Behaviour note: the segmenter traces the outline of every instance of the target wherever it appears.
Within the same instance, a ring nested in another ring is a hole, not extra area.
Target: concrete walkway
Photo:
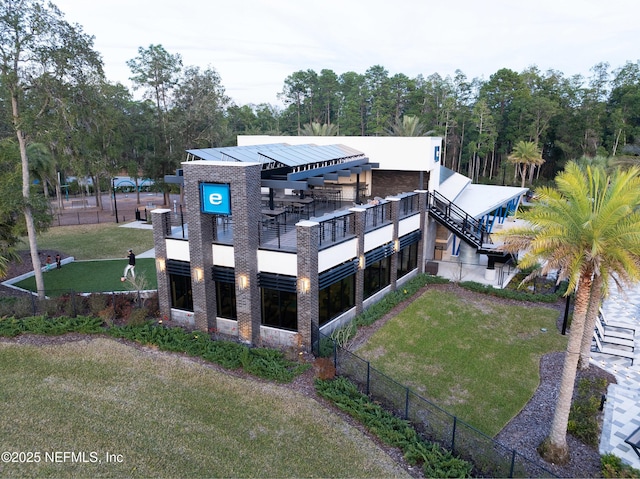
[[[599,450],[601,454],[611,453],[621,458],[623,462],[635,468],[640,470],[640,458],[624,441],[632,432],[640,426],[640,284],[621,293],[614,285],[603,305],[602,310],[608,320],[618,321],[633,324],[637,328],[634,340],[634,355],[633,366],[630,359],[593,352],[591,361],[616,376],[617,384],[611,384],[607,392],[607,400],[605,404],[603,426]]]

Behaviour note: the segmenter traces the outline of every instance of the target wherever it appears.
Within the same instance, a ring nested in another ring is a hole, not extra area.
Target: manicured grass
[[[154,247],[152,230],[121,227],[115,224],[97,224],[95,225],[88,225],[53,227],[46,232],[38,236],[38,248],[42,250],[47,249],[58,250],[79,260],[124,258],[129,248],[133,249],[135,254],[139,254]],[[23,249],[28,250],[28,242],[23,241]]]
[[[61,269],[53,269],[44,273],[44,279],[46,295],[55,296],[71,291],[80,292],[101,292],[157,289],[157,278],[154,259],[148,258],[137,258],[136,263],[136,281],[134,285],[131,281],[121,282],[120,280],[128,260],[124,259],[114,260],[90,261],[77,261],[63,265]],[[15,286],[32,291],[36,290],[35,277],[31,276],[15,284]]]
[[[555,310],[528,304],[521,306],[507,306],[490,297],[475,293],[472,301],[465,300],[469,295],[457,295],[453,292],[433,289],[428,291],[376,332],[357,354],[371,361],[372,366],[490,436],[497,434],[511,418],[517,414],[531,397],[539,383],[539,361],[541,356],[548,352],[565,350],[567,338],[559,333],[555,325],[559,312]]]
[[[0,451],[41,452],[40,463],[0,463],[0,475],[6,477],[409,477],[366,437],[312,400],[289,389],[266,383],[235,378],[180,356],[133,348],[106,337],[51,346],[36,346],[0,342],[0,362],[3,366],[0,389],[3,407],[0,411]],[[97,457],[102,463],[57,463],[45,461],[45,454],[57,451],[85,452],[86,458]],[[106,462],[106,453],[121,455],[122,462]]]

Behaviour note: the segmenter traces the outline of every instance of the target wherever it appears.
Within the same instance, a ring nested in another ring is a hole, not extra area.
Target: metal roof
[[[325,179],[334,179],[331,177],[357,174],[378,167],[378,163],[370,163],[368,157],[362,152],[342,144],[319,145],[311,144],[292,145],[283,143],[187,150],[187,161],[198,160],[257,163],[262,165],[261,182],[262,187],[279,188],[306,189],[324,184]],[[171,183],[179,183],[183,180],[178,174],[174,176],[170,175],[165,176],[165,181]]]
[[[330,162],[341,162],[356,158],[365,157],[364,153],[344,145],[315,145],[311,144],[299,145],[291,145],[281,143],[274,144],[228,147],[186,150],[191,159],[225,161],[252,162],[262,164],[264,169],[286,167],[292,168],[315,165]]]

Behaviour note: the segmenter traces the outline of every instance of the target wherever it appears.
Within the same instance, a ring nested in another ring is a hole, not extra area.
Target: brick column
[[[349,210],[354,213],[355,231],[357,241],[358,261],[359,266],[356,272],[355,289],[355,297],[356,315],[363,313],[364,289],[364,246],[365,224],[366,216],[365,218],[366,209],[354,207]]]
[[[256,163],[244,163],[220,161],[195,161],[183,163],[185,182],[185,191],[188,208],[189,239],[193,287],[194,313],[197,327],[203,330],[216,325],[216,306],[215,283],[212,278],[214,227],[215,215],[201,213],[200,184],[204,182],[226,184],[230,185],[230,199],[233,227],[234,267],[235,271],[236,303],[238,318],[238,335],[240,340],[252,344],[257,344],[259,340],[261,312],[257,273],[258,226],[260,218],[260,165]]]
[[[214,216],[202,213],[200,206],[200,182],[212,181],[210,167],[205,166],[202,162],[188,162],[183,164],[185,199],[187,206],[187,217],[193,302],[195,327],[202,331],[207,331],[216,326],[216,303],[215,286],[212,277],[213,254],[212,256],[213,226]]]
[[[297,281],[298,285],[297,304],[298,332],[301,338],[302,346],[308,351],[312,350],[313,343],[319,340],[319,287],[318,264],[319,224],[311,221],[302,221],[296,224],[297,244]]]
[[[390,219],[392,222],[393,230],[392,235],[392,239],[394,247],[394,252],[391,257],[390,264],[391,271],[390,272],[390,282],[391,290],[395,291],[397,286],[398,254],[396,247],[399,243],[398,243],[400,207],[400,199],[395,197],[390,197],[386,199],[390,201]]]
[[[156,263],[156,273],[157,277],[159,309],[162,317],[170,318],[171,306],[169,292],[170,285],[169,282],[169,275],[166,268],[167,256],[165,239],[171,234],[171,209],[156,209],[151,211],[152,222]]]
[[[259,344],[261,319],[261,302],[260,289],[258,283],[258,273],[257,252],[259,244],[259,227],[261,214],[260,165],[254,164],[243,164],[244,168],[231,168],[226,171],[231,185],[231,197],[233,217],[234,255],[236,286],[236,306],[238,318],[238,336],[241,341],[254,345]]]

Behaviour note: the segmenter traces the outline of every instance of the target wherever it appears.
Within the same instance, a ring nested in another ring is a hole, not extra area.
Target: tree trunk
[[[97,173],[91,178],[93,179],[94,189],[94,193],[96,200],[96,207],[102,211],[103,207],[100,188],[100,177]]]
[[[581,346],[592,283],[590,270],[581,275],[575,297],[574,312],[564,363],[554,415],[549,434],[540,448],[540,453],[546,461],[557,464],[566,464],[569,460],[570,456],[566,438],[568,421]]]
[[[599,313],[599,309],[601,304],[602,294],[602,287],[604,279],[601,275],[596,275],[593,280],[585,323],[584,333],[582,338],[580,358],[578,366],[581,370],[585,370],[589,368],[591,353],[591,348],[595,326]]]
[[[616,137],[612,153],[612,157],[613,155],[615,157],[619,142],[620,137],[622,132],[622,127],[618,132],[616,136]]]
[[[36,235],[36,230],[33,218],[30,199],[30,181],[28,159],[26,149],[26,145],[25,136],[22,131],[18,126],[19,113],[17,98],[12,94],[12,109],[14,122],[20,151],[22,171],[22,192],[24,201],[23,212],[26,224],[30,251],[35,278],[38,298],[43,300],[45,296],[44,280],[38,251]]]
[[[55,184],[57,202],[59,211],[64,209],[64,203],[63,201],[61,188],[60,181],[60,173],[58,173],[57,176],[57,180]]]

